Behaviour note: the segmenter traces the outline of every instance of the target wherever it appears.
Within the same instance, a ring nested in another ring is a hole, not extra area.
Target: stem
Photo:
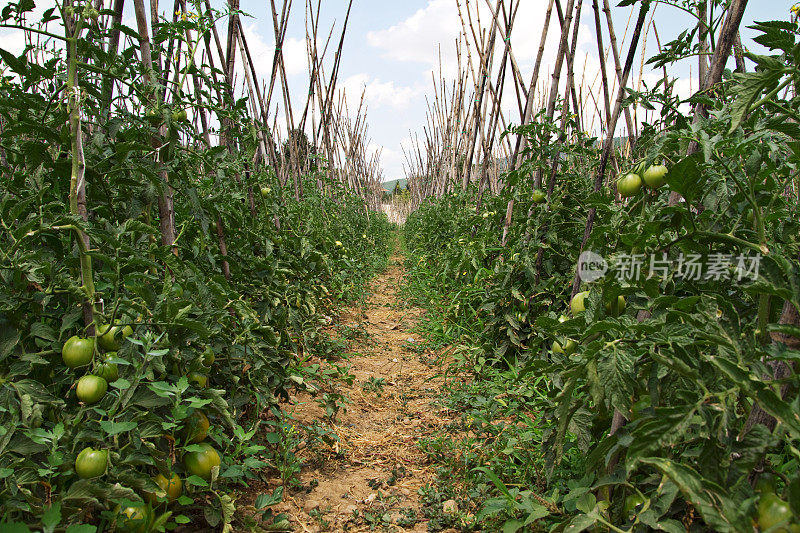
[[[709,239],[722,241],[737,245],[760,253],[768,254],[769,250],[764,246],[764,247],[734,236],[729,234],[724,234],[715,232],[703,231],[698,231],[694,234],[699,237],[704,237]]]
[[[719,153],[717,159],[722,165],[724,169],[735,183],[750,204],[754,212],[754,218],[756,226],[756,230],[759,237],[759,242],[761,245],[765,245],[766,236],[762,213],[757,204],[752,187],[744,185],[733,172],[727,164],[723,157]]]
[[[69,209],[71,214],[88,220],[85,202],[85,165],[82,140],[80,105],[81,101],[81,94],[78,79],[78,65],[77,40],[82,28],[82,20],[78,19],[73,25],[73,21],[67,18],[65,26],[67,30],[68,62],[67,88],[70,132],[71,140],[71,171],[69,201]],[[88,252],[90,244],[88,235],[78,230],[78,236],[81,277],[85,300],[83,304],[84,322],[90,335],[94,334],[94,327],[96,310],[94,306],[95,300],[95,288],[93,280],[92,260]]]
[[[781,111],[791,118],[796,121],[800,121],[800,115],[792,111],[784,106],[773,101],[767,101],[764,105],[770,105]]]
[[[762,294],[759,296],[757,322],[758,332],[758,339],[761,344],[764,345],[768,344],[771,340],[768,329],[770,308],[771,306],[771,297],[767,294]]]
[[[787,87],[793,78],[789,77],[777,87],[772,91],[766,95],[760,100],[752,105],[750,108],[751,111],[756,109],[761,106],[773,99],[780,91]]]
[[[43,35],[48,37],[53,38],[64,41],[69,41],[70,38],[57,35],[46,31],[33,28],[25,26],[13,24],[0,24],[0,28],[18,29],[35,33]]]

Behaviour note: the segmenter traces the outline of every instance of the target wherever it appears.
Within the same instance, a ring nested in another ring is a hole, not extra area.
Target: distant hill
[[[383,188],[390,193],[394,192],[395,189],[398,185],[401,189],[405,189],[407,186],[407,179],[403,178],[385,182],[382,183]]]

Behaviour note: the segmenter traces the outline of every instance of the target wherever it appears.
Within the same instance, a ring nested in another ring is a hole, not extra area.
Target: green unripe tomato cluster
[[[626,198],[636,196],[641,190],[644,185],[650,189],[657,190],[666,184],[666,177],[668,170],[666,166],[661,164],[648,166],[645,170],[644,164],[640,164],[634,171],[622,175],[617,182],[617,189],[621,197]]]
[[[551,348],[554,353],[565,355],[569,355],[575,352],[578,344],[575,340],[571,339],[567,339],[563,346],[559,341],[553,341]]]

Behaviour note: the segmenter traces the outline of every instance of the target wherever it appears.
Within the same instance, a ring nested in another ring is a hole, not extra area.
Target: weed
[[[358,340],[366,340],[370,339],[370,335],[364,323],[359,323],[355,325],[343,325],[337,326],[338,333],[343,338],[349,341]]]
[[[329,508],[324,511],[318,508],[312,510],[309,514],[317,523],[321,531],[328,531],[331,525],[329,521],[325,517],[325,513],[329,511]]]
[[[381,397],[382,395],[385,383],[386,383],[384,378],[379,378],[371,377],[361,385],[364,392],[375,392],[378,397]]]
[[[338,393],[332,392],[330,393],[324,393],[321,398],[318,398],[314,401],[319,404],[325,411],[325,418],[330,424],[334,423],[340,410],[345,411],[344,405],[345,405],[351,402],[345,395]]]
[[[404,508],[400,510],[401,514],[400,518],[397,520],[396,524],[401,527],[410,527],[418,522],[418,514],[416,510],[411,508]]]

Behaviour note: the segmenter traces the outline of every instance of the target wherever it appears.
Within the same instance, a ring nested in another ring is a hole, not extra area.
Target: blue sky
[[[379,0],[354,0],[339,77],[339,86],[346,90],[350,107],[354,109],[365,86],[372,149],[380,150],[385,181],[403,176],[403,145],[408,146],[412,133],[421,134],[425,124],[426,98],[432,96],[431,70],[438,70],[438,54],[441,49],[445,74],[452,76],[455,62],[455,40],[461,28],[458,17],[457,0],[409,0],[402,2]],[[305,41],[304,1],[295,0],[284,50],[296,116],[302,110],[308,82]],[[538,44],[547,0],[521,0],[511,44],[525,79],[529,80]],[[262,0],[241,0],[241,9],[253,16],[244,20],[245,32],[259,72],[264,76],[270,72],[274,43],[269,3]],[[576,64],[588,91],[595,87],[599,65],[594,37],[594,20],[591,0],[584,0]],[[673,39],[692,23],[688,16],[672,6],[657,4],[654,19],[662,43]],[[787,19],[792,0],[750,0],[743,25],[748,26],[755,20]],[[348,6],[346,0],[322,0],[320,39],[335,25],[331,48],[335,48]],[[670,68],[669,75],[679,78],[678,89],[688,96],[690,74],[696,89],[696,60]],[[618,40],[622,41],[632,8],[612,8]],[[0,29],[0,47],[13,50],[19,47],[19,34]],[[540,78],[544,80],[558,45],[554,37],[548,44]],[[520,121],[511,98],[502,103],[509,122]],[[753,32],[743,28],[743,42],[754,51],[761,51],[751,40]],[[649,32],[647,38],[648,57],[657,50],[653,33]],[[484,18],[488,16],[485,0],[471,0],[471,5],[481,4]],[[645,67],[644,80],[653,80],[661,74],[652,73]],[[549,34],[557,33],[557,20],[554,15]],[[38,11],[53,3],[38,1]],[[135,28],[131,12],[124,21]],[[627,40],[619,46],[624,57],[627,50]],[[637,57],[634,74],[636,80],[640,62]],[[213,0],[211,4],[221,8],[223,1]],[[326,58],[327,65],[331,65],[332,49]],[[172,6],[172,2],[162,0],[163,7]],[[285,124],[279,110],[279,124]],[[225,24],[219,28],[224,37]]]
[[[457,13],[457,0],[410,0],[403,2],[379,0],[354,0],[339,79],[350,95],[349,99],[354,105],[365,85],[371,136],[376,149],[381,149],[385,180],[403,177],[401,143],[407,146],[411,132],[420,134],[425,123],[426,97],[432,95],[431,70],[438,70],[439,46],[446,64],[454,62],[454,41],[461,28]],[[522,0],[511,41],[524,78],[530,78],[547,0]],[[599,66],[594,37],[594,20],[591,0],[584,0],[577,63],[586,62],[586,79],[594,79]],[[673,39],[692,23],[690,17],[673,7],[659,3],[656,8],[654,18],[662,44]],[[786,19],[794,1],[750,0],[743,25],[751,25],[753,20]],[[251,30],[267,38],[271,25],[262,1],[242,0],[241,8],[255,17],[246,24]],[[321,28],[328,28],[336,22],[337,35],[343,21],[347,4],[346,0],[323,0]],[[670,69],[670,75],[681,78],[687,95],[691,68],[692,87],[697,88],[695,61]],[[613,7],[617,38],[622,39],[632,9]],[[300,40],[304,38],[304,23],[300,10],[303,4],[295,2],[297,8],[288,36]],[[542,70],[545,74],[558,42],[550,40]],[[742,29],[744,44],[755,50],[758,46],[751,42],[752,30]],[[657,51],[654,34],[650,32],[647,39],[648,56]],[[504,101],[509,121],[518,122],[517,110]],[[302,88],[307,76],[298,74],[291,82]],[[555,35],[557,28],[555,14],[551,23],[550,34]],[[636,71],[641,62],[636,58]],[[627,42],[620,49],[627,50]]]

